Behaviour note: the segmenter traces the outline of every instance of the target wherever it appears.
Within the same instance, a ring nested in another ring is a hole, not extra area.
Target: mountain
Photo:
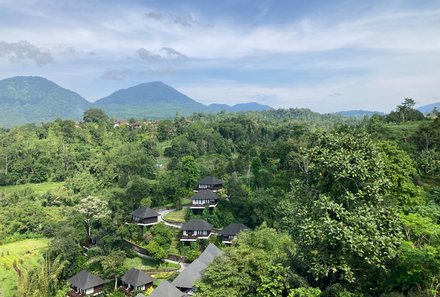
[[[262,111],[269,110],[273,109],[273,108],[267,105],[263,105],[255,102],[251,102],[247,103],[242,103],[231,106],[226,104],[211,104],[208,106],[211,110],[216,111],[221,111],[236,112],[257,111]]]
[[[351,110],[347,111],[343,111],[333,113],[335,114],[340,115],[347,117],[361,118],[366,116],[379,115],[385,115],[385,113],[381,112],[374,111],[358,110]]]
[[[61,87],[53,82],[41,77],[27,76],[19,76],[0,80],[0,127],[10,127],[16,125],[21,125],[27,123],[38,123],[51,121],[57,118],[80,120],[84,111],[92,105],[77,93]]]
[[[437,110],[440,110],[440,102],[435,103],[431,104],[421,106],[417,108],[416,109],[423,113],[427,114],[432,112],[434,108],[437,108]]]
[[[118,118],[148,118],[152,119],[169,118],[174,117],[177,111],[181,116],[190,115],[194,112],[208,112],[208,107],[194,100],[171,87],[161,82],[150,82],[141,84],[125,89],[119,90],[110,95],[95,102],[92,107],[101,108],[111,116]]]

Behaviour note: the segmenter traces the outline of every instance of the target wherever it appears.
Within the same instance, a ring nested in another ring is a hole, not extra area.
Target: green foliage
[[[186,177],[186,186],[189,190],[190,189],[194,188],[200,176],[200,173],[195,160],[194,157],[190,156],[186,156],[181,159],[181,160],[183,171]]]
[[[391,185],[386,174],[383,158],[375,144],[366,135],[333,134],[327,133],[319,136],[306,153],[307,165],[301,180],[293,185],[291,200],[281,204],[285,212],[283,223],[289,230],[298,246],[297,258],[307,269],[310,276],[322,286],[338,281],[353,283],[359,278],[364,278],[368,270],[374,268],[384,269],[387,262],[396,256],[401,237],[401,227],[396,211],[389,206],[385,198]]]
[[[197,296],[217,296],[218,292],[223,296],[279,296],[288,289],[289,269],[284,266],[287,262],[290,254],[294,249],[293,244],[288,236],[284,234],[280,234],[264,225],[253,232],[245,232],[240,235],[235,243],[229,249],[225,250],[225,254],[216,258],[212,264],[206,269],[201,281],[196,284],[197,292]]]
[[[412,98],[405,98],[401,105],[397,105],[396,111],[391,112],[388,116],[387,114],[387,120],[391,122],[398,123],[403,123],[409,121],[416,121],[423,120],[424,118],[424,114],[419,111],[415,109],[414,110],[415,102]]]
[[[309,288],[299,287],[301,288],[297,288],[290,290],[288,297],[320,297],[321,295],[321,290],[318,288],[313,288],[307,287]]]
[[[63,88],[48,80],[41,77],[23,76],[21,77],[16,77],[0,80],[0,96],[2,99],[0,106],[0,127],[11,127],[17,125],[22,125],[28,123],[39,123],[52,120],[59,118],[79,120],[83,111],[92,104],[76,93]]]
[[[439,227],[440,219],[438,165],[440,145],[438,129],[440,121],[434,118],[419,122],[409,121],[387,124],[385,117],[377,116],[360,121],[333,115],[322,116],[309,111],[292,109],[240,114],[196,115],[187,119],[176,114],[174,121],[142,122],[130,119],[129,124],[114,128],[108,120],[89,120],[85,123],[59,120],[39,126],[31,125],[0,131],[0,184],[11,186],[0,188],[0,239],[4,242],[44,236],[52,238],[48,252],[49,259],[59,258],[67,263],[57,278],[61,282],[87,266],[97,274],[110,279],[120,275],[119,266],[108,257],[121,249],[133,254],[124,244],[125,238],[146,248],[155,259],[123,260],[126,264],[150,270],[158,266],[171,267],[161,261],[169,252],[184,255],[187,261],[195,260],[210,241],[222,246],[218,236],[185,247],[177,240],[177,230],[158,224],[148,229],[125,223],[131,221],[131,212],[142,205],[180,208],[193,194],[192,189],[201,176],[212,175],[225,180],[218,207],[195,215],[183,210],[177,213],[179,218],[200,217],[220,228],[231,223],[241,222],[253,228],[262,224],[266,227],[241,234],[231,247],[223,247],[225,254],[206,270],[206,277],[199,282],[201,296],[317,296],[322,289],[321,296],[379,296],[383,294],[400,294],[407,296],[433,296],[439,283]],[[101,198],[96,202],[80,201],[89,196]],[[53,295],[64,295],[66,288],[60,286]],[[86,265],[87,260],[99,257],[99,261]],[[89,247],[86,258],[83,246]],[[42,184],[28,184],[34,180]]]
[[[67,264],[67,261],[63,261],[60,255],[51,262],[47,257],[42,266],[42,268],[38,267],[34,267],[30,269],[23,271],[23,275],[19,278],[18,287],[18,291],[21,296],[31,297],[44,296],[53,296],[58,290],[61,286],[61,281],[60,283],[59,278]]]
[[[90,108],[85,111],[83,117],[83,121],[86,123],[109,124],[109,118],[105,112],[104,110],[96,108]]]
[[[110,210],[108,209],[108,205],[107,201],[106,201],[94,196],[88,196],[88,197],[81,199],[80,203],[76,206],[75,210],[83,217],[83,219],[87,226],[87,233],[90,238],[91,235],[91,230],[93,223],[102,219],[103,219],[110,214]]]
[[[158,261],[162,261],[167,255],[167,251],[162,247],[155,241],[153,240],[148,244],[146,248],[150,256],[154,259]]]

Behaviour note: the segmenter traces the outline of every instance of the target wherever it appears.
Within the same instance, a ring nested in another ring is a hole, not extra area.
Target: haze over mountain
[[[225,104],[219,104],[215,103],[209,105],[210,108],[216,111],[221,111],[236,112],[257,111],[261,111],[273,109],[273,108],[267,105],[263,105],[256,102],[251,102],[247,103],[240,103],[232,106]]]
[[[61,87],[53,82],[41,77],[26,76],[28,77],[16,77],[0,80],[0,127],[9,127],[29,123],[38,123],[50,121],[59,118],[65,119],[80,120],[85,110],[89,108],[102,108],[112,117],[120,119],[139,118],[160,119],[173,117],[178,113],[183,116],[190,115],[194,112],[214,113],[223,110],[233,112],[266,110],[272,108],[266,105],[261,105],[255,102],[238,104],[234,106],[219,104],[207,106],[196,101],[162,82],[154,82],[144,83],[125,89],[118,90],[110,95],[95,102],[91,103],[76,93]]]
[[[438,103],[434,103],[426,105],[421,106],[417,108],[416,109],[423,113],[428,113],[432,112],[435,108],[438,110],[440,110],[440,102],[436,102]]]
[[[173,117],[177,112],[181,115],[189,115],[195,112],[208,112],[208,107],[190,98],[162,82],[154,82],[144,83],[125,89],[119,90],[108,96],[98,100],[92,105],[103,109],[111,116],[119,118],[142,118],[144,117],[154,119]]]
[[[61,87],[53,82],[41,77],[26,76],[26,77],[19,76],[0,80],[0,126],[7,127],[33,122],[37,123],[51,121],[57,118],[80,120],[86,109],[91,107],[91,103],[86,100],[78,94],[70,90]]]
[[[365,116],[369,116],[368,117],[376,114],[381,115],[385,115],[385,113],[376,111],[358,110],[349,110],[345,111],[342,111],[334,113],[335,114],[341,115],[347,117],[361,118]]]

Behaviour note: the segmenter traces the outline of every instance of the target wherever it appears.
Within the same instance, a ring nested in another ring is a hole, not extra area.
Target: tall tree
[[[107,114],[101,109],[96,108],[92,108],[85,111],[83,117],[83,121],[87,123],[99,123],[97,124],[107,123],[109,122],[109,118]]]
[[[285,211],[284,226],[289,230],[298,246],[297,258],[305,267],[313,280],[315,280],[323,287],[336,282],[351,283],[358,281],[374,269],[384,269],[387,261],[394,258],[401,239],[401,225],[396,212],[385,199],[390,185],[384,166],[383,156],[373,142],[365,135],[356,135],[332,133],[319,135],[314,143],[304,153],[309,163],[300,180],[294,183],[291,199],[283,203],[281,208]]]
[[[93,223],[102,219],[109,215],[110,215],[110,211],[108,207],[108,202],[97,197],[93,196],[88,196],[88,197],[81,199],[80,203],[75,207],[76,211],[81,214],[85,223],[87,227],[87,235],[91,238],[91,230]]]

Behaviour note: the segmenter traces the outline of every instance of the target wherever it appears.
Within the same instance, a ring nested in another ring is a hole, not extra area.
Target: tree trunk
[[[114,290],[117,290],[117,278],[118,280],[116,273],[115,275],[114,278],[115,276],[115,281]]]
[[[88,233],[88,237],[91,238],[91,222],[87,222],[87,227],[88,227],[87,231]]]
[[[5,161],[5,175],[8,175],[8,164],[9,166],[8,161],[8,155],[6,152]]]

